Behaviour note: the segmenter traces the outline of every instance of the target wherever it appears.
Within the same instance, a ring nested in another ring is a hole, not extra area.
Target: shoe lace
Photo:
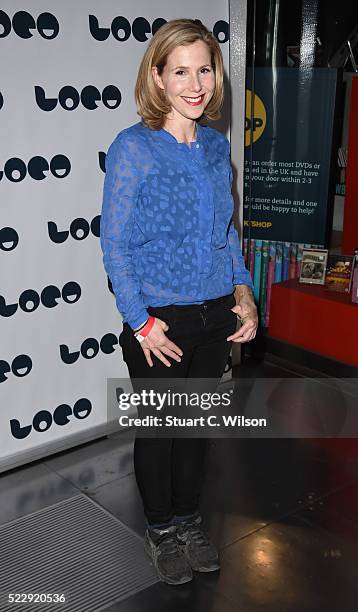
[[[197,545],[202,547],[207,546],[208,542],[208,539],[203,530],[198,527],[197,525],[193,524],[187,524],[182,528],[184,529],[184,533],[189,535],[190,539],[194,540],[194,541]]]
[[[175,554],[178,550],[178,542],[175,535],[165,533],[160,536],[156,542],[156,545],[160,551],[166,554]]]

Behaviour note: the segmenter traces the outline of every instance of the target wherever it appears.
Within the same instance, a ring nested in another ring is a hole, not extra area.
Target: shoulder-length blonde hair
[[[198,40],[204,41],[209,46],[212,67],[215,73],[215,86],[214,93],[203,113],[202,117],[211,120],[218,120],[221,116],[220,110],[224,100],[223,75],[224,70],[222,53],[218,42],[215,37],[199,20],[183,19],[175,19],[166,23],[157,30],[147,47],[139,68],[135,89],[135,100],[137,107],[137,112],[146,126],[157,131],[163,127],[166,115],[172,110],[163,90],[157,86],[152,75],[152,67],[157,66],[158,75],[162,75],[169,54],[178,46],[191,44]]]

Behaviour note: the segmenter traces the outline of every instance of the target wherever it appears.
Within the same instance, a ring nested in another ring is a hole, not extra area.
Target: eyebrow
[[[183,66],[178,66],[174,68],[173,69],[173,70],[182,69],[188,69],[191,67]],[[211,66],[211,64],[209,63],[206,64],[199,67],[200,70],[201,68]]]

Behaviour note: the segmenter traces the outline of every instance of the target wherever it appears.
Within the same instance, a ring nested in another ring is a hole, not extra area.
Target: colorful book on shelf
[[[261,270],[262,248],[262,239],[256,239],[255,244],[255,249],[254,272],[254,295],[256,304],[260,303],[259,302],[260,294]]]
[[[288,242],[284,242],[283,247],[282,269],[282,280],[286,281],[289,277],[290,252],[290,243]]]
[[[268,257],[269,241],[263,239],[262,243],[261,258],[261,278],[260,283],[259,302],[260,324],[264,327],[266,323],[266,311],[267,289],[268,261]]]
[[[252,279],[253,281],[254,279],[254,275],[255,255],[255,242],[252,238],[250,241],[249,256],[249,269]]]
[[[270,242],[269,247],[268,265],[267,280],[267,289],[266,306],[265,327],[269,326],[270,313],[270,309],[271,295],[272,285],[275,281],[275,272],[276,250],[276,242]]]
[[[247,250],[248,244],[248,239],[246,238],[244,238],[243,243],[243,254],[246,268],[248,269],[249,267],[249,259]]]
[[[297,274],[297,244],[295,243],[291,243],[290,248],[289,268],[288,277],[289,279],[293,279],[296,278]]]
[[[356,265],[356,266],[353,273],[352,292],[352,302],[358,304],[358,265]]]
[[[351,288],[354,263],[354,257],[340,254],[329,254],[328,257],[325,282],[325,288],[332,291],[343,292],[349,293]]]
[[[282,262],[283,250],[283,246],[282,242],[276,242],[276,253],[275,274],[275,278],[274,282],[277,283],[277,282],[281,282],[282,278]]]
[[[302,255],[304,247],[304,245],[303,243],[299,243],[297,246],[297,267],[296,278],[299,278],[301,271],[302,259]]]
[[[355,258],[353,274],[352,285],[352,302],[358,304],[358,248],[356,249],[355,250]]]

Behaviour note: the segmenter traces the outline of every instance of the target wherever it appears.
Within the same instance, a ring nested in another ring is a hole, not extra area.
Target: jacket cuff
[[[150,316],[148,312],[144,309],[143,309],[136,318],[131,318],[126,320],[130,326],[133,330],[136,328],[140,327],[149,317]]]
[[[242,271],[238,274],[234,275],[233,285],[234,284],[235,285],[244,284],[250,287],[253,292],[254,288],[253,281],[252,282],[251,274],[245,269],[246,270]]]

